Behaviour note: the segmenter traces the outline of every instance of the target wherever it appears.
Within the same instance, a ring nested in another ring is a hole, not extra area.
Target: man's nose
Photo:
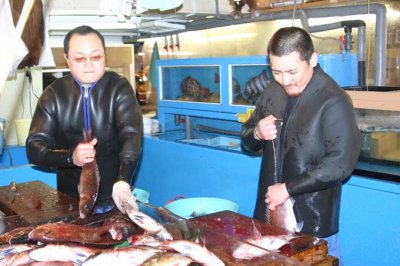
[[[281,77],[282,85],[285,85],[283,86],[290,84],[291,78],[290,74],[286,73],[282,73]]]

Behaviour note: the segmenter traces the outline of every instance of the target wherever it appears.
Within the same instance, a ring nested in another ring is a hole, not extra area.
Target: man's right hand
[[[276,125],[276,120],[278,119],[273,116],[274,115],[270,115],[260,120],[254,130],[254,134],[256,138],[259,138],[259,140],[273,140],[277,138],[277,133],[278,133]]]
[[[85,164],[94,161],[96,153],[95,146],[97,143],[97,138],[95,138],[88,143],[81,143],[76,146],[72,155],[73,163],[78,166],[81,167]]]

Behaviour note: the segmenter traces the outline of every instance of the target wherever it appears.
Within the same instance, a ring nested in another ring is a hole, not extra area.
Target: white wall
[[[6,82],[2,90],[0,97],[0,117],[6,119],[6,126],[4,132],[6,143],[8,145],[17,145],[18,143],[14,120],[21,119],[30,119],[32,116],[37,104],[37,97],[42,93],[42,77],[40,69],[36,68],[32,68],[32,84],[26,76],[26,70],[18,70],[15,78],[9,79]]]

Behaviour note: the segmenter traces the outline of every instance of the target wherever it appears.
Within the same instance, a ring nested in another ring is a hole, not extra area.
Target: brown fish
[[[79,209],[80,217],[83,219],[87,217],[87,215],[92,214],[95,202],[97,198],[99,187],[100,180],[100,176],[96,160],[92,161],[94,162],[88,163],[83,165],[80,177],[80,183],[78,187],[79,195],[80,198],[79,203]],[[83,134],[85,143],[89,143],[91,140],[91,131],[87,132],[84,130]]]
[[[18,244],[27,243],[30,241],[28,237],[29,232],[36,227],[32,226],[29,226],[27,227],[22,227],[16,228],[1,235],[0,236],[0,245],[3,244]]]
[[[85,226],[72,224],[58,223],[49,223],[38,226],[30,232],[28,236],[30,240],[38,241],[43,243],[56,242],[66,242],[89,243],[95,243],[101,240],[103,234],[109,231],[113,224],[107,224],[102,226],[96,227]]]

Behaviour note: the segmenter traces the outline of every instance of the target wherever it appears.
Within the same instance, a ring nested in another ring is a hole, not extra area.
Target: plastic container
[[[232,201],[224,199],[219,198],[205,197],[194,197],[192,198],[179,199],[166,204],[167,205],[163,206],[175,214],[187,219],[208,214],[227,210],[235,212],[238,212],[239,208],[238,204]]]
[[[21,146],[25,146],[26,139],[28,135],[31,122],[31,119],[17,119],[19,120],[14,120],[14,122],[16,130],[18,145]]]
[[[137,200],[142,202],[145,203],[149,203],[150,193],[148,191],[138,188],[134,188],[133,192],[132,192],[134,196],[135,196]]]

